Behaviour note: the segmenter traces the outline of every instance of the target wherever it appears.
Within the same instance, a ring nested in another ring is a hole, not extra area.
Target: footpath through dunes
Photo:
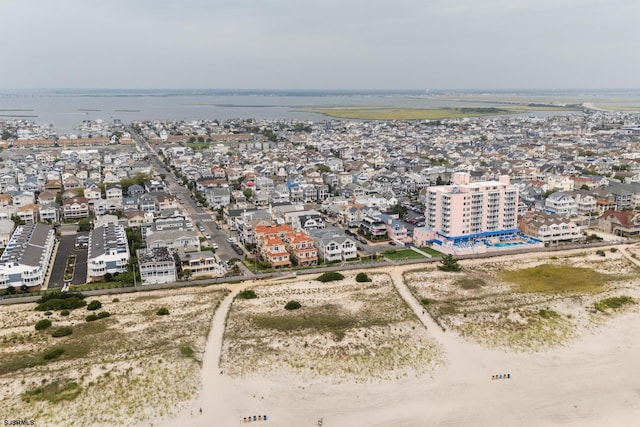
[[[429,375],[363,383],[343,382],[340,378],[328,376],[322,381],[310,381],[302,376],[288,373],[277,375],[259,372],[239,378],[220,373],[219,366],[225,323],[234,297],[240,290],[255,286],[251,283],[235,284],[215,314],[203,361],[202,391],[189,409],[161,425],[181,427],[185,424],[200,426],[242,424],[243,416],[268,415],[265,425],[284,426],[314,425],[320,417],[326,426],[398,426],[447,425],[460,426],[519,425],[528,426],[551,425],[595,426],[606,425],[634,425],[640,413],[640,375],[636,374],[637,357],[640,353],[640,335],[634,333],[640,323],[638,308],[602,318],[601,323],[588,330],[582,330],[578,338],[564,345],[537,353],[492,349],[462,338],[453,330],[442,331],[421,307],[403,280],[403,273],[416,267],[405,266],[377,271],[389,274],[401,297],[443,349],[444,364],[435,368]],[[509,374],[510,379],[492,380],[494,375]]]

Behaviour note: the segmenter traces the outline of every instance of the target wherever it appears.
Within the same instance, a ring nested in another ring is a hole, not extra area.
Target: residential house
[[[640,234],[640,214],[633,211],[626,211],[606,210],[598,219],[598,227],[602,230],[606,232],[620,236],[627,237]]]
[[[16,227],[15,222],[9,219],[3,218],[0,221],[0,248],[5,248],[9,241]]]
[[[545,201],[545,210],[552,214],[564,216],[573,216],[577,215],[577,204],[574,198],[568,194],[563,192],[555,192],[548,196]]]
[[[312,230],[310,234],[318,251],[319,257],[326,262],[343,262],[347,260],[357,258],[357,248],[355,240],[351,237],[346,235],[336,228],[331,228]]]
[[[147,234],[145,239],[148,247],[153,248],[165,247],[171,250],[175,250],[179,249],[183,252],[197,252],[201,250],[201,246],[199,236],[197,232],[193,230],[179,230],[168,230],[156,231]]]
[[[165,247],[152,248],[140,249],[136,251],[141,280],[143,285],[151,284],[168,283],[176,282],[177,276],[176,262],[171,252]]]
[[[314,265],[318,265],[318,251],[314,244],[314,240],[307,234],[303,232],[295,232],[287,234],[286,239],[287,240],[286,245],[289,252],[294,263],[300,266]]]
[[[180,250],[176,252],[179,265],[179,269],[184,272],[189,271],[190,277],[207,276],[221,277],[225,275],[226,271],[224,267],[220,264],[212,251],[186,252]]]
[[[89,217],[89,205],[87,197],[74,197],[76,198],[67,199],[63,201],[62,208],[62,215],[65,220],[71,220],[76,219],[85,218]]]
[[[47,202],[42,204],[38,204],[38,214],[40,222],[45,222],[56,223],[60,221],[61,217],[60,207],[54,202]]]

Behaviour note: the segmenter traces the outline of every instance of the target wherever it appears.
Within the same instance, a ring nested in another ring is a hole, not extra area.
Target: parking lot
[[[75,285],[86,283],[87,265],[87,248],[76,247],[77,236],[81,236],[88,237],[88,232],[77,232],[77,226],[73,224],[71,225],[63,225],[61,228],[61,234],[57,250],[55,256],[51,273],[48,287],[52,289],[58,288],[62,288],[64,281],[64,276],[67,258],[72,253],[76,253],[76,261],[74,273],[71,283]]]

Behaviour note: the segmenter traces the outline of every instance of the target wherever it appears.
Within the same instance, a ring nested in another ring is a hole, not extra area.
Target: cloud
[[[0,85],[7,87],[214,87],[255,88],[356,88],[499,87],[506,83],[534,87],[559,87],[572,85],[624,87],[637,84],[631,70],[640,68],[640,60],[633,55],[634,41],[640,39],[640,27],[634,22],[640,11],[640,2],[628,0],[428,0],[349,0],[302,1],[284,0],[189,0],[178,2],[166,0],[89,0],[25,1],[9,0],[0,3],[0,14],[6,18],[0,29],[3,45]],[[614,64],[624,65],[621,71]]]

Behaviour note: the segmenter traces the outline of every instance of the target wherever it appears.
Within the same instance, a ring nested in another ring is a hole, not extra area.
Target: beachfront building
[[[138,249],[136,253],[138,260],[140,275],[143,285],[175,282],[177,279],[176,264],[173,256],[167,247],[163,247],[156,248]]]
[[[127,239],[124,227],[114,222],[107,222],[93,228],[89,236],[88,256],[87,265],[87,281],[90,281],[102,278],[106,273],[114,274],[126,271],[130,255]]]
[[[598,227],[604,231],[613,234],[626,237],[640,234],[640,214],[633,211],[626,211],[606,210],[598,219]]]
[[[582,233],[581,227],[574,221],[566,217],[555,215],[540,211],[533,211],[528,213],[523,217],[519,219],[518,225],[520,230],[527,235],[535,238],[544,243],[550,243],[573,242],[584,240],[585,236]]]
[[[223,266],[218,260],[212,251],[209,250],[196,252],[186,252],[180,249],[176,251],[180,271],[188,272],[189,277],[205,276],[222,277],[226,272]]]
[[[343,262],[348,260],[357,258],[357,250],[356,241],[351,237],[343,233],[337,228],[331,227],[331,228],[315,230],[311,231],[311,236],[318,251],[319,257],[326,262]]]
[[[476,239],[517,233],[518,187],[511,185],[509,176],[503,175],[496,181],[470,182],[470,173],[458,172],[452,175],[452,184],[427,187],[425,215],[428,227],[436,232],[440,238],[449,241],[468,241]]]
[[[11,286],[18,289],[24,285],[30,287],[43,286],[52,255],[55,242],[55,233],[51,226],[43,224],[27,224],[17,227],[10,239],[0,259],[0,289],[5,289]]]

